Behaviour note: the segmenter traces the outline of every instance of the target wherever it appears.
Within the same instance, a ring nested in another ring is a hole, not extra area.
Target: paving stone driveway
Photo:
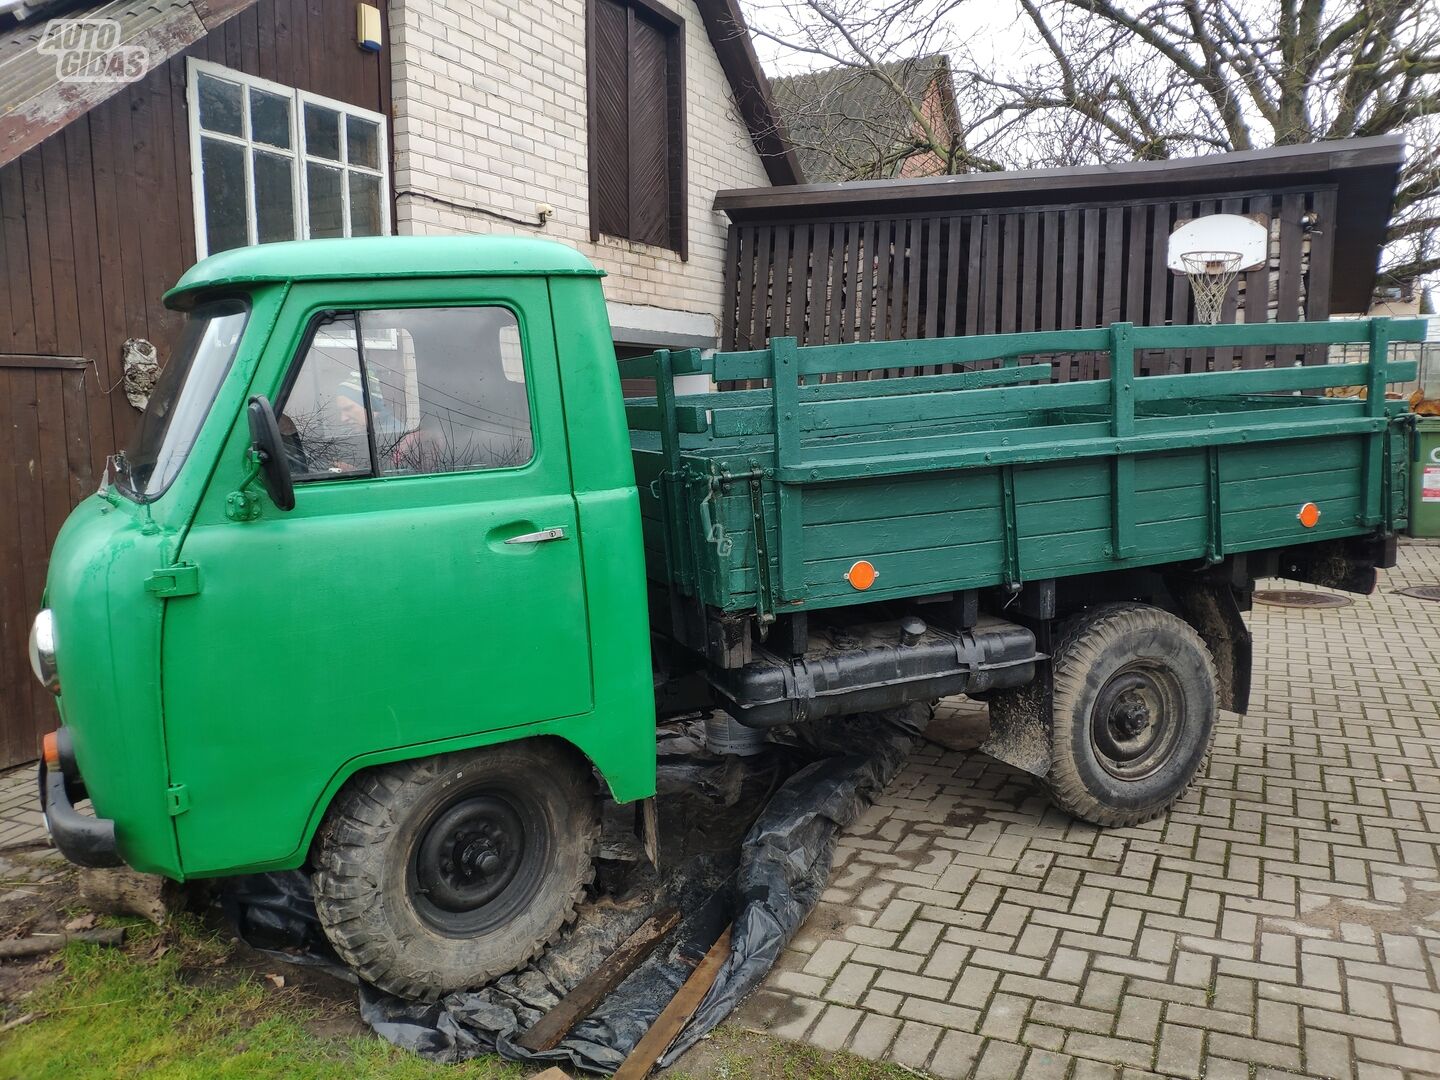
[[[1376,595],[1335,610],[1299,610],[1257,605],[1249,620],[1256,639],[1255,691],[1248,717],[1225,714],[1205,779],[1170,815],[1142,827],[1104,830],[1073,821],[1049,806],[1023,774],[977,754],[926,745],[883,798],[841,841],[831,887],[766,984],[736,1015],[740,1022],[784,1037],[889,1060],[941,1077],[1277,1077],[1440,1078],[1440,605],[1394,594],[1400,585],[1440,583],[1440,546],[1406,545]],[[947,702],[944,728],[953,732],[977,706]]]

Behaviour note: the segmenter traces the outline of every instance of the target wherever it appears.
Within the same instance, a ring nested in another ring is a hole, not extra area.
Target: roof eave
[[[804,184],[803,172],[774,103],[771,87],[755,51],[748,27],[735,0],[695,0],[707,34],[733,92],[739,110],[771,183],[778,187]]]
[[[62,82],[57,78],[0,117],[0,167],[9,163],[130,85],[123,81]],[[174,17],[157,24],[146,25],[132,35],[122,36],[121,45],[143,47],[149,51],[150,65],[147,74],[209,33],[232,16],[252,5],[257,0],[190,0],[189,6],[179,9]],[[86,12],[93,17],[105,14],[102,10]]]

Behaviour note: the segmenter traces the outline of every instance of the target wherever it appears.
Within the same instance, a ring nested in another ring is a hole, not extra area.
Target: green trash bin
[[[1411,536],[1419,538],[1440,538],[1440,417],[1419,417],[1415,424],[1412,460],[1412,482],[1409,531]]]

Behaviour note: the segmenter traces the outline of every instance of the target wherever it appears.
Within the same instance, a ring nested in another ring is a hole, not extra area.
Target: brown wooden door
[[[79,360],[59,357],[29,357],[0,354],[0,768],[36,759],[42,736],[59,723],[52,697],[36,683],[28,661],[28,633],[43,591],[50,547],[69,510],[94,488],[85,379],[96,377]]]

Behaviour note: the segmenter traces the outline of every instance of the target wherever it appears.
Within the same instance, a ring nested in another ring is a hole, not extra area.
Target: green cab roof
[[[204,259],[188,270],[164,298],[167,305],[184,307],[183,298],[200,290],[265,282],[411,277],[604,275],[584,256],[569,246],[552,241],[521,237],[495,236],[385,236],[360,238],[293,241],[235,248]]]

